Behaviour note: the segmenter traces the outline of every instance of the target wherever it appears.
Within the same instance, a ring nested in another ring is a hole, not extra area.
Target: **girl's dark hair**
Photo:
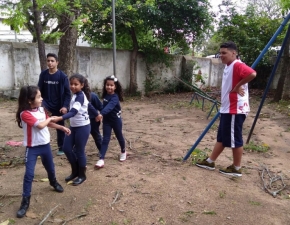
[[[21,112],[25,111],[26,110],[30,110],[31,108],[31,106],[29,102],[33,103],[35,100],[35,98],[39,89],[37,86],[23,86],[20,90],[20,91],[18,99],[18,108],[16,114],[16,121],[19,127],[22,128],[21,118],[20,116]]]
[[[106,88],[106,84],[107,80],[111,80],[115,82],[114,83],[116,87],[115,92],[118,96],[119,97],[119,101],[123,101],[123,90],[121,85],[118,79],[113,75],[109,76],[104,79],[103,87],[102,98],[104,98],[105,97],[107,93]]]
[[[89,102],[91,98],[91,90],[89,86],[88,81],[83,75],[79,74],[74,74],[72,75],[71,75],[69,79],[70,81],[74,79],[77,79],[80,83],[84,85],[82,89],[82,90],[85,94]]]

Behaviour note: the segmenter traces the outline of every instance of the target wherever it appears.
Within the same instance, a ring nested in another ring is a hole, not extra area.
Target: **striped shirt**
[[[231,92],[234,87],[243,79],[255,72],[252,68],[247,66],[246,64],[242,63],[235,59],[231,64],[226,66],[224,70],[222,82],[221,97],[221,104],[220,113],[241,114],[247,114],[250,110],[249,101],[248,84],[242,85],[244,92],[244,96],[239,95],[237,92]]]

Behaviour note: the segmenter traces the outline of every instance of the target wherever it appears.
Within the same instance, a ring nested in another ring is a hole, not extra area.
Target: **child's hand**
[[[54,122],[55,123],[62,120],[62,117],[60,116],[51,116],[53,117],[49,117],[51,118],[51,122]]]
[[[59,112],[63,114],[66,114],[67,112],[67,108],[63,107],[62,107]]]
[[[71,130],[69,128],[63,127],[62,126],[62,130],[66,133],[64,134],[69,135],[71,134]]]
[[[102,121],[103,117],[100,113],[96,118],[95,116],[95,121],[97,122]]]

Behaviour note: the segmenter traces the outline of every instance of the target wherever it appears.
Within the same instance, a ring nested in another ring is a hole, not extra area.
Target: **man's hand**
[[[245,94],[245,92],[243,86],[238,87],[240,88],[235,87],[234,90],[233,88],[231,92],[235,92],[242,96],[246,95]]]
[[[60,113],[65,114],[67,113],[67,108],[66,107],[62,107],[59,111]]]

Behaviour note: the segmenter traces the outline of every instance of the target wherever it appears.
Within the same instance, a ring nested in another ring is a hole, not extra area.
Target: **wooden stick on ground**
[[[74,217],[64,221],[65,222],[61,225],[64,225],[68,222],[74,219],[76,219],[87,215],[87,213],[83,213],[83,214],[78,215]]]
[[[42,225],[45,221],[52,213],[59,205],[55,206],[53,209],[52,208],[49,212],[39,224],[40,225]]]

